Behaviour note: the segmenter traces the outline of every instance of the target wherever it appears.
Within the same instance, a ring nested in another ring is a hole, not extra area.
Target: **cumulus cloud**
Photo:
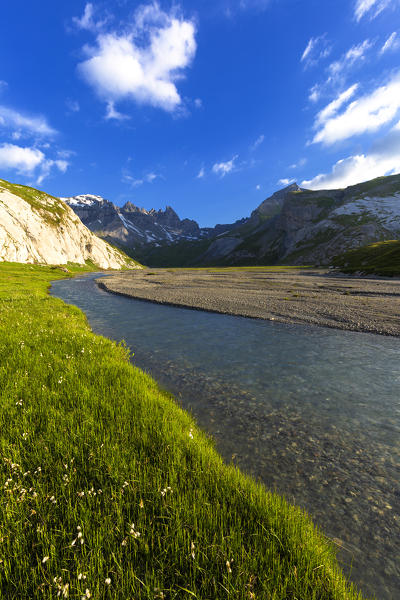
[[[390,50],[395,51],[393,50],[397,50],[400,46],[400,41],[397,35],[397,32],[393,32],[388,38],[385,42],[380,50],[381,55]]]
[[[309,180],[303,181],[301,185],[310,189],[326,189],[341,188],[381,176],[393,174],[400,172],[400,120],[389,132],[389,133],[374,143],[368,153],[349,156],[336,162],[333,166],[330,173],[320,174]]]
[[[370,17],[372,19],[379,15],[393,0],[356,0],[355,4],[354,13],[355,18],[358,22],[363,17],[368,14]]]
[[[9,129],[17,130],[31,134],[46,136],[51,136],[57,133],[47,122],[44,116],[29,116],[7,107],[3,105],[0,105],[0,126]]]
[[[326,38],[326,34],[316,37],[311,37],[306,46],[300,59],[306,68],[317,64],[321,59],[326,58],[330,54],[332,49],[330,44]]]
[[[363,154],[351,156],[347,158],[337,161],[332,168],[331,173],[318,175],[310,180],[304,180],[300,185],[309,189],[327,189],[342,188],[375,178],[380,176],[394,174],[400,172],[400,152],[390,157],[385,157],[378,155],[367,155]]]
[[[223,177],[234,170],[236,166],[235,163],[239,155],[235,155],[230,161],[225,162],[215,163],[212,168],[213,173],[222,177]]]
[[[176,82],[183,77],[184,69],[190,65],[196,53],[195,26],[192,21],[181,18],[174,9],[169,13],[163,12],[156,2],[138,9],[128,31],[121,33],[116,32],[98,33],[95,46],[84,48],[88,58],[79,64],[78,69],[85,80],[95,89],[97,93],[107,104],[110,118],[110,106],[115,111],[114,104],[120,100],[132,99],[141,104],[147,104],[171,112],[176,110],[181,104],[182,100],[177,88]]]
[[[317,115],[314,126],[317,130],[312,142],[328,145],[365,133],[375,132],[385,125],[389,124],[396,116],[400,108],[400,72],[384,85],[350,103],[341,113],[337,114],[337,108],[332,112],[332,103]],[[353,86],[335,100],[341,107],[355,92]]]
[[[47,157],[42,151],[37,148],[31,147],[23,147],[7,143],[3,143],[0,147],[0,168],[7,170],[14,170],[20,175],[37,176],[37,183],[41,183],[50,173],[53,167],[55,167],[62,172],[66,171],[68,167],[68,161],[61,159],[54,160]]]

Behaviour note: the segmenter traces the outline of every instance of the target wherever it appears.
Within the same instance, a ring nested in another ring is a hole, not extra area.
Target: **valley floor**
[[[400,335],[400,279],[362,278],[340,274],[322,269],[279,267],[257,267],[253,268],[167,269],[145,269],[141,271],[120,273],[100,280],[100,285],[109,291],[140,299],[217,312],[289,323],[311,324],[328,327],[396,336]]]

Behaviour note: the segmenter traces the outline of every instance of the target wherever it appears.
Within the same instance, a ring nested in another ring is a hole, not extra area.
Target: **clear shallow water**
[[[383,600],[400,598],[400,340],[396,338],[248,319],[154,304],[107,293],[96,286],[93,275],[79,279],[54,282],[51,293],[83,309],[94,331],[116,340],[124,339],[134,352],[133,362],[148,371],[165,387],[174,393],[182,406],[192,412],[201,426],[212,434],[222,455],[308,511],[326,534],[335,539],[343,568],[365,593]]]

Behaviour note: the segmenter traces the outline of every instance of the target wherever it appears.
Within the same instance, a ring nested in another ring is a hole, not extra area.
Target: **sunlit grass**
[[[45,267],[2,263],[0,273],[0,597],[9,600],[45,598],[108,599],[258,599],[325,600],[362,598],[346,583],[337,566],[333,548],[314,527],[306,515],[231,466],[226,466],[205,434],[199,430],[191,416],[182,410],[151,378],[130,364],[128,348],[91,333],[82,312],[46,294],[49,280],[68,276],[59,270]]]

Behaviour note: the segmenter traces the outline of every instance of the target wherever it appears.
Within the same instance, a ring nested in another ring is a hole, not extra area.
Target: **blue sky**
[[[216,0],[146,3],[123,0],[95,1],[13,0],[2,7],[0,91],[0,178],[31,185],[61,197],[93,192],[121,205],[128,200],[149,209],[172,205],[181,217],[195,218],[202,226],[231,222],[248,214],[271,193],[293,181],[311,189],[341,187],[381,175],[400,172],[400,0]]]

